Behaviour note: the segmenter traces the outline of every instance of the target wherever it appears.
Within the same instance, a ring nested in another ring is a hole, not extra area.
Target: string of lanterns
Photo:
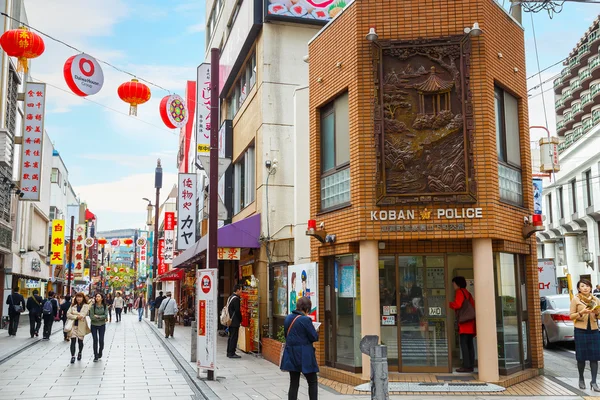
[[[67,58],[63,68],[63,74],[68,87],[75,94],[82,97],[90,96],[98,93],[102,88],[104,81],[104,75],[100,63],[93,57],[84,53]],[[26,26],[22,26],[17,29],[7,30],[0,38],[0,45],[8,56],[17,58],[17,71],[27,73],[29,60],[41,56],[45,50],[44,39],[36,33],[31,31]],[[188,117],[187,107],[183,99],[177,95],[167,95],[161,101],[159,107],[159,113],[164,124],[171,129],[181,128],[187,123]],[[137,107],[149,101],[151,97],[151,89],[146,85],[135,78],[120,85],[117,90],[119,98],[130,105],[129,115],[137,116]]]

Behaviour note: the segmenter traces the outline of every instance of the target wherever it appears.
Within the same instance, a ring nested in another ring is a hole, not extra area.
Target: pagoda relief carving
[[[375,85],[374,114],[378,161],[377,178],[377,199],[379,205],[438,202],[459,203],[476,202],[476,185],[474,179],[472,144],[473,126],[469,76],[470,43],[468,38],[452,37],[445,39],[408,42],[384,41],[374,63]]]

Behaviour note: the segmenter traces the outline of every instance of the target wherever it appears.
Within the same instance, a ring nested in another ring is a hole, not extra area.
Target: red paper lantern
[[[146,102],[151,99],[151,92],[149,88],[145,84],[141,83],[136,79],[133,79],[129,82],[127,82],[120,85],[117,91],[120,98],[125,102],[130,104],[130,108],[129,115],[137,116],[137,106]]]
[[[107,272],[110,272],[111,271],[111,267],[107,266],[106,269]]]
[[[108,244],[107,243],[107,240],[103,238],[99,239],[98,240],[98,244],[103,246],[104,245]]]
[[[126,238],[128,239],[124,239],[123,243],[128,246],[131,246],[129,245],[133,244],[133,240],[130,238]]]
[[[118,239],[113,239],[111,242],[111,246],[116,247],[120,246],[120,240]]]
[[[119,272],[124,272],[125,270],[125,268],[119,268]]]
[[[12,57],[16,57],[18,61],[17,71],[28,72],[28,59],[35,58],[43,54],[45,47],[44,41],[40,35],[30,31],[25,27],[20,27],[20,28],[7,31],[0,37],[0,45],[7,54]]]

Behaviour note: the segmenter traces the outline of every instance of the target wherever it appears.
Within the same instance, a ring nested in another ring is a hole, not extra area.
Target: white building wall
[[[293,209],[294,215],[294,261],[296,265],[305,262],[310,259],[310,237],[305,234],[307,227],[307,222],[310,217],[310,166],[309,143],[309,90],[307,86],[296,90],[294,96],[294,162],[295,166],[294,175],[294,205]]]

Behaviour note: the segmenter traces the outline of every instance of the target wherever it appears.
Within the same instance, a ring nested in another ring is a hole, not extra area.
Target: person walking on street
[[[592,289],[592,285],[590,281],[586,279],[580,279],[577,285],[578,295],[574,296],[570,305],[570,319],[574,321],[574,336],[577,364],[579,375],[579,389],[586,389],[585,379],[584,381],[585,362],[589,360],[592,378],[590,384],[592,389],[596,392],[600,392],[600,389],[596,382],[598,367],[598,360],[600,360],[600,332],[598,329],[598,315],[600,311],[600,301],[591,293]]]
[[[462,367],[456,370],[456,372],[463,373],[469,373],[474,371],[475,356],[474,349],[474,338],[476,334],[475,309],[475,303],[473,297],[466,288],[467,284],[465,278],[461,276],[457,276],[452,279],[453,286],[455,291],[455,297],[454,301],[449,303],[449,306],[456,311],[456,317],[458,324],[460,342],[460,346],[462,357]],[[470,304],[465,304],[466,300]]]
[[[596,294],[600,294],[600,284],[597,284],[595,289],[593,290],[593,294],[596,295]]]
[[[97,293],[95,297],[95,302],[90,308],[89,314],[91,321],[91,331],[93,339],[94,361],[95,362],[102,358],[102,354],[104,346],[104,340],[106,325],[108,318],[108,308],[101,293]]]
[[[318,334],[308,314],[312,308],[312,304],[310,298],[306,297],[302,297],[297,300],[296,309],[286,317],[284,324],[286,343],[281,363],[281,370],[290,372],[290,384],[288,394],[288,400],[297,400],[298,392],[300,381],[300,374],[303,373],[308,383],[309,400],[317,400],[318,396],[318,382],[317,373],[319,371],[314,348],[313,343],[318,340]]]
[[[9,328],[8,330],[9,336],[15,336],[18,328],[20,316],[25,309],[25,301],[22,295],[18,293],[19,289],[17,285],[13,289],[11,294],[7,298],[6,303],[9,307],[8,306],[9,320]]]
[[[171,293],[169,290],[166,295],[167,296],[163,301],[159,309],[162,313],[165,323],[165,338],[173,337],[174,333],[175,321],[175,317],[178,311],[177,305],[175,300],[171,298]]]
[[[162,302],[165,298],[162,291],[160,291],[154,302],[154,308],[156,311],[156,316],[157,326],[159,329],[162,328],[162,312],[160,311],[160,307],[162,303]]]
[[[84,345],[84,337],[91,332],[86,319],[89,313],[89,301],[87,297],[83,292],[77,293],[73,302],[67,313],[67,318],[73,321],[72,326],[68,333],[68,337],[71,341],[70,347],[71,355],[71,363],[75,363],[75,349],[77,343],[79,351],[78,350],[77,360],[81,360],[82,356],[82,352]],[[68,325],[64,327],[68,330]]]
[[[127,300],[127,304],[128,312],[130,313],[132,312],[133,304],[133,294],[129,296],[128,296]]]
[[[106,296],[104,301],[107,307],[108,311],[109,322],[112,322],[112,316],[113,300],[112,296],[109,292]]]
[[[71,306],[71,297],[70,295],[66,295],[65,297],[64,295],[64,301],[60,306],[60,313],[61,319],[63,323],[63,328],[64,340],[69,342],[68,333],[64,332],[64,328],[67,321],[67,313],[69,309]]]
[[[43,330],[43,340],[49,340],[52,332],[52,326],[56,315],[58,315],[59,307],[57,300],[54,297],[55,293],[52,291],[50,291],[47,298],[42,307],[43,313],[43,319],[44,323]]]
[[[134,308],[137,309],[138,313],[138,317],[139,321],[142,321],[142,318],[145,305],[145,301],[143,293],[140,293],[135,302]]]
[[[124,307],[125,303],[120,292],[117,292],[113,304],[115,308],[116,322],[120,322],[121,320],[121,313]]]
[[[123,300],[124,300],[123,312],[126,314],[127,314],[128,308],[129,297],[130,296],[126,295]]]
[[[43,300],[41,296],[39,296],[39,292],[37,289],[33,291],[33,295],[28,298],[26,305],[27,310],[29,311],[30,331],[31,338],[38,335],[41,324],[42,318],[42,306]]]
[[[228,300],[228,312],[231,319],[231,323],[228,328],[229,332],[229,335],[227,347],[227,358],[240,358],[242,357],[235,353],[237,346],[239,332],[239,328],[241,324],[240,297],[241,289],[241,285],[237,284],[233,288],[233,293]]]

